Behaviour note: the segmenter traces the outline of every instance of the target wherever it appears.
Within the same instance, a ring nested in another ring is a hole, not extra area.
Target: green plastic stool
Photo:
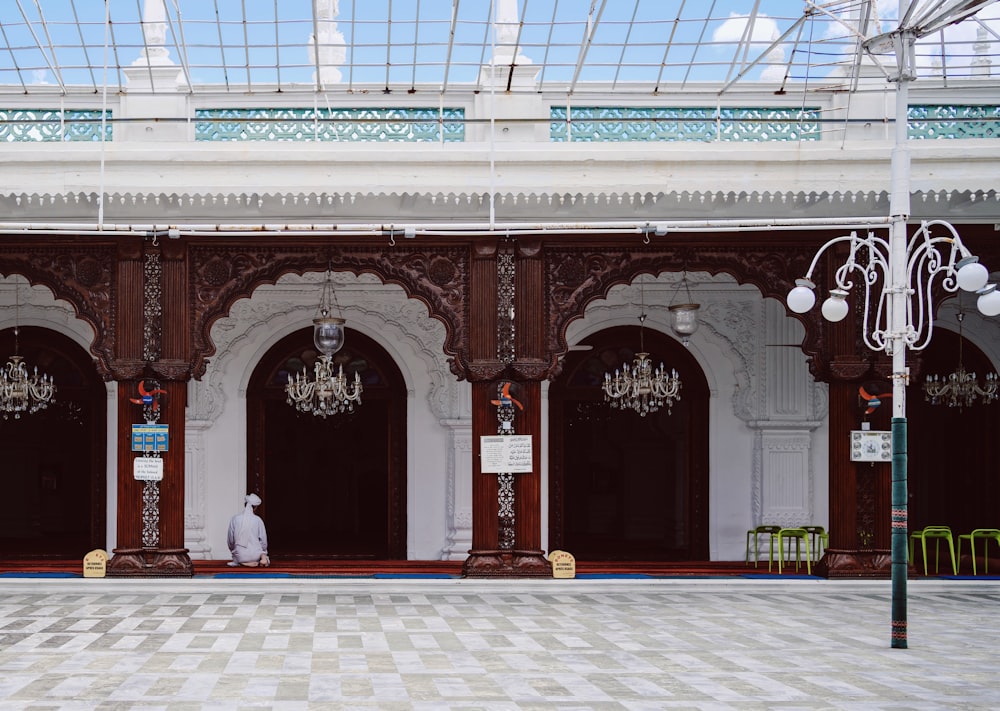
[[[747,531],[746,565],[749,565],[749,561],[751,548],[751,539],[752,541],[752,547],[754,554],[754,563],[756,569],[759,556],[758,536],[763,535],[769,535],[769,540],[781,530],[781,527],[776,525],[761,525]],[[773,556],[773,544],[770,550]],[[769,558],[769,570],[770,568],[770,556]]]
[[[972,557],[973,576],[977,575],[976,555],[975,546],[977,538],[984,540],[984,574],[988,574],[988,563],[989,559],[988,548],[988,541],[992,539],[1000,546],[1000,529],[975,529],[969,534],[963,534],[959,536],[957,557],[960,562],[961,556],[962,540],[969,540]]]
[[[921,530],[911,533],[909,544],[909,561],[914,561],[915,545],[916,540],[921,540],[922,553],[924,562],[924,574],[928,576],[927,545],[927,539],[931,538],[935,539],[935,553],[936,559],[935,574],[939,574],[940,545],[941,539],[947,542],[952,564],[953,574],[957,575],[958,570],[953,537],[949,526],[928,526]]]
[[[822,554],[828,546],[829,540],[829,535],[822,526],[803,526],[802,528],[807,531],[810,535],[813,559],[818,561],[822,556]]]
[[[776,535],[777,544],[779,551],[778,571],[781,575],[785,556],[784,553],[784,545],[786,541],[790,544],[792,539],[794,539],[796,544],[796,571],[798,570],[801,560],[801,548],[805,546],[807,574],[811,575],[811,563],[809,533],[805,528],[782,528]],[[790,555],[790,545],[789,546],[789,557]],[[773,542],[776,538],[771,538]]]

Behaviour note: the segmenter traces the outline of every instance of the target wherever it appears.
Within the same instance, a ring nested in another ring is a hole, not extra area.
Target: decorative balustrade
[[[910,139],[953,139],[1000,138],[1000,105],[911,105],[908,110],[908,134]]]
[[[552,107],[550,137],[553,142],[696,141],[758,142],[779,141],[816,141],[820,139],[820,110],[816,108],[748,108],[738,107],[721,109],[690,107],[571,107]]]
[[[553,107],[550,112],[550,140],[554,142],[715,142],[819,141],[823,122],[819,108],[780,108],[612,107]],[[291,108],[229,108],[225,109],[198,109],[195,113],[195,138],[199,141],[340,141],[363,142],[464,142],[466,135],[466,118],[464,108],[355,108],[333,109]],[[83,109],[0,109],[0,142],[101,141],[102,111]],[[1000,139],[1000,105],[966,105],[912,105],[909,109],[908,130],[910,139]],[[112,140],[115,117],[107,110],[104,123],[105,140]]]
[[[101,110],[91,110],[71,109],[67,110],[51,109],[0,109],[0,142],[53,142],[76,141],[101,141],[102,114]],[[105,115],[105,140],[112,140],[112,132],[111,111]]]
[[[461,142],[465,140],[464,110],[456,108],[352,108],[336,109],[270,108],[234,108],[230,109],[196,109],[195,135],[197,141],[340,141],[363,142]]]

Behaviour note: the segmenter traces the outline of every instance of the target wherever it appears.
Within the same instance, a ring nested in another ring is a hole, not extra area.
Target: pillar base
[[[476,578],[491,577],[517,578],[522,577],[552,577],[552,566],[541,550],[526,551],[522,550],[505,551],[495,550],[472,550],[463,565],[462,573],[464,577]]]
[[[872,549],[848,550],[826,549],[823,558],[812,567],[815,575],[827,578],[882,578],[889,579],[891,575],[891,550]]]
[[[194,567],[186,548],[175,549],[153,548],[115,548],[113,552],[113,557],[107,562],[106,577],[118,578],[133,577],[194,577]]]

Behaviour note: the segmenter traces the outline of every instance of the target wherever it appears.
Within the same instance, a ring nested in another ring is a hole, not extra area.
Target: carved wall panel
[[[7,275],[14,273],[22,274],[33,284],[42,284],[49,288],[55,297],[70,302],[78,316],[93,328],[95,336],[90,349],[95,358],[98,371],[105,381],[113,379],[113,363],[115,355],[115,286],[114,279],[117,250],[114,244],[40,244],[35,239],[32,246],[0,244],[0,273]]]
[[[546,272],[548,347],[552,357],[550,377],[559,371],[557,360],[567,351],[566,328],[574,320],[581,317],[588,303],[606,296],[614,284],[630,283],[639,273],[658,274],[665,271],[703,271],[712,274],[729,273],[741,284],[754,284],[764,296],[783,300],[797,278],[806,272],[815,247],[813,242],[792,241],[769,244],[722,244],[698,238],[687,238],[683,244],[677,244],[679,238],[671,237],[672,246],[659,247],[654,244],[610,251],[600,246],[573,246],[551,245],[546,247]],[[818,316],[811,313],[800,317],[807,329],[803,350],[815,360],[823,348],[823,330]]]
[[[809,458],[810,440],[808,434],[778,433],[764,432],[761,439],[762,453],[762,474],[760,498],[763,506],[761,519],[763,523],[794,527],[814,523],[812,507],[813,493],[812,488],[813,480]]]
[[[258,285],[275,283],[283,273],[332,270],[376,274],[383,282],[400,285],[409,297],[423,301],[431,316],[443,322],[447,332],[444,348],[454,374],[461,378],[467,374],[467,360],[469,251],[463,247],[425,246],[421,249],[405,246],[352,246],[317,244],[305,244],[301,241],[295,244],[230,245],[201,243],[191,246],[189,254],[191,278],[193,376],[200,378],[205,373],[205,360],[216,351],[209,332],[213,323],[226,314],[236,300],[250,295]]]

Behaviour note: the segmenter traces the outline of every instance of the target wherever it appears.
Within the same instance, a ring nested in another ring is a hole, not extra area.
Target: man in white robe
[[[243,511],[233,516],[229,525],[227,539],[228,545],[233,557],[229,565],[234,566],[240,565],[249,567],[268,566],[270,562],[267,553],[268,544],[265,526],[263,520],[254,512],[255,508],[261,504],[261,498],[255,494],[251,493],[245,497],[246,504]]]

